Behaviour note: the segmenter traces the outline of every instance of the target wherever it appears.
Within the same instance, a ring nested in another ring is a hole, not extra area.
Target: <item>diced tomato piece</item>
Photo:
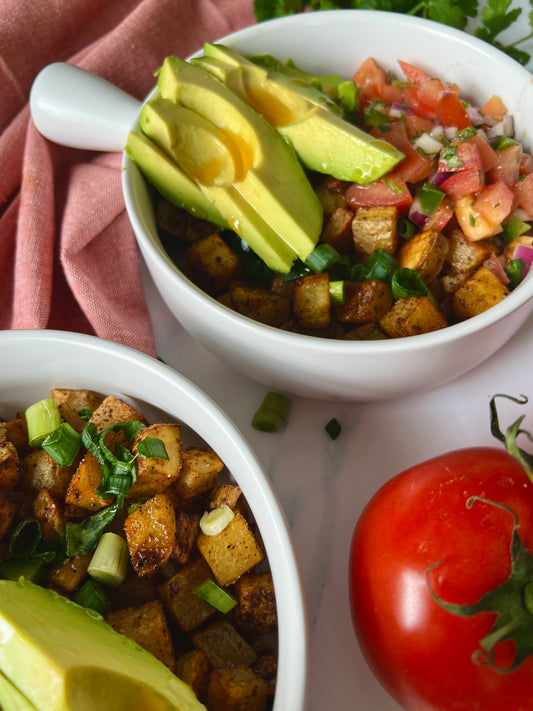
[[[499,225],[495,226],[483,217],[475,208],[475,201],[473,196],[466,196],[457,200],[455,207],[455,216],[460,227],[466,238],[471,241],[477,241],[491,236],[498,233],[502,229]]]
[[[481,112],[494,118],[499,121],[507,112],[507,108],[499,96],[493,94],[481,108]]]
[[[519,179],[520,175],[520,167],[522,159],[522,147],[518,143],[507,148],[495,151],[498,162],[496,166],[489,171],[489,179],[493,182],[502,182],[511,187],[513,187]]]
[[[404,180],[393,171],[385,179],[381,179],[368,185],[359,185],[355,183],[348,187],[346,194],[347,199],[352,208],[356,209],[362,206],[396,206],[400,215],[402,216],[406,215],[413,199],[408,187]]]
[[[371,131],[372,135],[377,137],[391,144],[403,153],[405,157],[398,165],[395,169],[395,173],[400,176],[404,182],[415,183],[428,177],[432,170],[432,159],[422,154],[414,148],[409,138],[404,121],[393,121],[386,127],[390,130],[381,132],[377,128]]]
[[[370,57],[363,62],[354,74],[353,79],[358,86],[363,86],[367,84],[389,84],[389,78],[386,72],[378,63],[374,58]]]
[[[416,85],[421,83],[430,77],[424,72],[417,67],[411,64],[401,60],[398,60],[398,63],[404,75],[409,83]]]
[[[518,206],[525,210],[531,220],[533,220],[533,173],[530,173],[516,184],[514,188],[517,198]]]
[[[496,152],[488,142],[487,140],[477,133],[468,139],[466,141],[475,145],[480,155],[484,171],[487,172],[498,165],[498,157]]]
[[[426,220],[424,224],[424,230],[434,230],[443,231],[446,226],[450,223],[450,221],[454,216],[454,212],[453,205],[444,199],[441,204]]]
[[[497,182],[486,186],[475,200],[475,208],[486,220],[494,225],[500,225],[509,215],[513,205],[514,197],[514,193],[508,186],[501,182]]]
[[[429,120],[435,120],[436,118],[435,108],[421,101],[418,95],[418,86],[410,85],[405,87],[403,91],[404,99],[405,103],[412,109],[414,113],[422,118]]]
[[[485,187],[485,176],[482,170],[474,170],[468,169],[455,173],[441,183],[439,187],[452,199],[456,200],[466,195],[470,195],[476,193],[480,190]]]
[[[439,123],[446,127],[454,126],[461,130],[467,128],[472,127],[472,123],[466,112],[462,102],[457,94],[445,92],[438,97],[436,104],[436,112]]]
[[[406,114],[404,123],[409,137],[417,136],[430,131],[434,128],[434,123],[415,114]]]
[[[519,171],[521,175],[526,175],[533,172],[533,157],[531,154],[523,152],[522,158]]]
[[[452,143],[449,148],[442,150],[439,157],[438,166],[438,172],[454,172],[471,170],[484,172],[484,168],[480,152],[476,144],[469,141],[458,141]]]
[[[403,104],[403,88],[397,85],[391,84],[381,84],[380,87],[380,97],[387,105],[392,106],[392,104],[396,103]]]
[[[417,94],[419,100],[422,105],[435,112],[438,106],[438,102],[441,96],[447,89],[440,79],[429,78],[421,83],[418,89]]]

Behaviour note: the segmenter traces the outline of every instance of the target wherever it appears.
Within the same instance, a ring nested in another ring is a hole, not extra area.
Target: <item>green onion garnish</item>
[[[79,523],[67,522],[65,529],[66,543],[66,556],[84,555],[93,551],[96,547],[105,528],[113,519],[119,508],[118,503],[101,510],[89,517]]]
[[[231,611],[237,604],[237,600],[224,590],[217,585],[212,579],[205,579],[202,583],[192,590],[193,593],[219,611],[225,614]]]
[[[345,298],[345,281],[329,281],[329,291],[331,303],[336,305],[340,305],[344,304]]]
[[[325,429],[330,438],[334,440],[338,437],[341,431],[341,426],[336,418],[332,418],[325,426]]]
[[[205,535],[212,536],[216,535],[223,531],[233,519],[235,515],[232,509],[228,505],[224,504],[219,507],[204,512],[200,520],[200,529]]]
[[[13,559],[20,559],[29,558],[37,549],[42,537],[41,525],[37,519],[32,517],[28,517],[19,523],[14,530],[10,538],[8,546],[9,555]]]
[[[61,417],[57,403],[53,398],[48,398],[37,402],[28,407],[25,414],[28,432],[28,438],[30,446],[35,447],[40,446],[45,438],[57,428],[61,425]]]
[[[419,273],[415,270],[406,268],[402,268],[395,271],[392,277],[391,283],[392,295],[395,300],[408,296],[427,296],[429,292],[427,287]]]
[[[311,252],[305,260],[305,265],[315,273],[321,273],[337,262],[341,255],[330,245],[326,243],[321,243]]]
[[[390,281],[391,276],[398,267],[397,263],[393,256],[381,248],[376,248],[369,257],[366,266],[365,279],[370,281],[377,280],[385,282]]]
[[[400,236],[406,240],[410,240],[414,236],[415,232],[415,227],[414,223],[407,218],[400,218],[397,223],[397,231]]]
[[[42,443],[42,448],[61,466],[70,466],[75,459],[82,445],[82,440],[80,435],[68,423],[64,422],[44,439]]]
[[[525,263],[523,259],[516,259],[514,260],[510,260],[504,270],[509,280],[508,288],[511,290],[515,288],[519,284],[522,279],[522,270],[526,267]]]
[[[77,412],[78,417],[86,422],[88,422],[93,414],[91,410],[87,408],[83,408]]]
[[[88,573],[93,579],[102,584],[112,587],[116,587],[122,583],[125,578],[127,573],[128,555],[128,546],[126,540],[121,536],[112,532],[102,534],[94,553],[88,568]]]
[[[424,215],[429,216],[433,214],[434,212],[440,205],[446,194],[436,186],[430,183],[425,183],[422,187],[417,190],[416,195],[419,202],[420,210]]]
[[[255,414],[252,420],[252,428],[266,432],[274,432],[278,431],[284,422],[290,408],[290,399],[285,395],[275,392],[269,392],[265,397],[260,407]]]
[[[9,560],[0,562],[0,579],[17,580],[20,578],[24,578],[36,584],[42,584],[45,577],[45,563],[41,560]]]
[[[83,607],[94,610],[100,614],[102,614],[108,609],[110,602],[104,593],[100,585],[94,580],[90,579],[85,582],[73,597],[74,602],[75,602]]]
[[[157,458],[169,460],[169,457],[164,442],[156,437],[150,436],[144,438],[138,443],[137,448],[138,453],[144,457],[149,458]]]

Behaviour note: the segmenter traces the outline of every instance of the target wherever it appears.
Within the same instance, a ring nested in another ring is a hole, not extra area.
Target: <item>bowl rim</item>
[[[359,354],[366,356],[404,353],[415,349],[434,348],[469,337],[494,325],[533,299],[533,269],[526,277],[524,281],[501,302],[474,317],[439,330],[413,336],[373,341],[364,341],[327,339],[316,336],[291,332],[258,322],[225,306],[202,290],[186,277],[172,261],[160,243],[156,244],[148,235],[137,215],[132,188],[133,173],[138,170],[125,152],[123,158],[122,187],[127,211],[142,250],[150,254],[164,271],[165,280],[178,281],[184,291],[193,299],[196,307],[202,307],[212,313],[215,318],[227,320],[229,327],[248,331],[283,347],[294,349],[301,348],[318,355],[340,353],[344,355]],[[373,24],[384,20],[394,23],[399,34],[406,28],[432,32],[435,36],[451,38],[456,43],[472,46],[480,53],[491,57],[514,71],[523,73],[524,81],[531,82],[531,73],[502,51],[469,33],[428,19],[379,10],[337,9],[317,12],[300,13],[272,19],[249,26],[220,38],[217,42],[234,45],[268,31],[274,31],[282,25],[301,32],[305,27],[318,25],[327,32],[328,26],[355,22]],[[186,59],[198,56],[203,51],[200,49]]]
[[[120,365],[119,379],[129,366],[130,372],[114,389],[109,376],[97,374],[102,378],[102,391],[108,393],[127,392],[126,381],[141,378],[142,385],[136,384],[129,395],[133,400],[141,399],[167,412],[172,419],[180,421],[198,432],[197,428],[179,414],[180,408],[195,408],[190,418],[210,422],[209,427],[217,428],[217,438],[227,442],[227,448],[235,447],[235,458],[239,465],[239,472],[236,476],[228,464],[228,469],[241,486],[251,508],[261,533],[274,579],[275,589],[285,591],[278,599],[279,629],[279,651],[278,690],[275,695],[274,710],[283,711],[287,708],[304,711],[307,692],[308,658],[308,630],[306,598],[291,531],[279,497],[263,467],[242,433],[216,402],[188,379],[162,361],[127,346],[94,336],[67,331],[40,329],[18,329],[0,331],[0,348],[4,363],[16,358],[17,365],[12,369],[20,368],[20,352],[25,366],[27,361],[34,365],[36,376],[46,382],[45,388],[50,388],[64,362],[60,357],[52,366],[44,365],[41,376],[38,363],[43,363],[47,355],[57,354],[65,347],[70,362],[77,363],[76,354],[90,357],[96,368],[102,368],[105,362],[118,361]],[[165,388],[166,398],[177,404],[171,413],[167,406],[150,401],[143,379],[156,378]],[[49,375],[52,369],[56,375]]]

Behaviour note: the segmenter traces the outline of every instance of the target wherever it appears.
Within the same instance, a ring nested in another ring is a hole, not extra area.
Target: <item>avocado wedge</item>
[[[37,711],[36,707],[31,703],[28,700],[1,672],[0,675],[0,709],[4,709],[7,711]]]

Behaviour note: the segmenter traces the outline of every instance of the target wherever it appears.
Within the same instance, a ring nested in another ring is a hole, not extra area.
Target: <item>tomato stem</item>
[[[533,481],[533,455],[526,452],[519,447],[516,442],[517,437],[521,434],[525,435],[533,443],[533,436],[526,430],[521,429],[520,426],[525,418],[524,414],[508,427],[505,433],[501,432],[496,404],[496,398],[503,397],[521,405],[527,404],[528,399],[524,394],[517,398],[504,394],[495,394],[490,401],[490,417],[491,431],[492,435],[505,444],[508,453],[519,462],[524,469],[531,481]]]

